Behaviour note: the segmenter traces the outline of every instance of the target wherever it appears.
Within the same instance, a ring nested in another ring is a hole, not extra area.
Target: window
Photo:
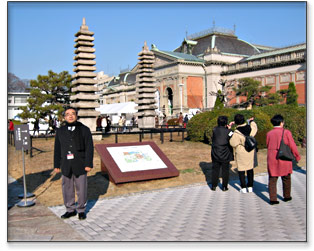
[[[17,103],[27,103],[27,97],[25,96],[18,96],[14,98],[14,102]]]
[[[302,52],[297,52],[296,54],[296,58],[303,58],[305,53],[304,51]]]
[[[280,56],[280,60],[284,60],[282,61],[286,60],[289,60],[291,56],[290,54],[285,54]]]

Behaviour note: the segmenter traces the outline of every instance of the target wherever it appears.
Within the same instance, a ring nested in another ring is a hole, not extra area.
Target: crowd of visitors
[[[234,160],[236,168],[238,172],[241,187],[240,192],[242,193],[253,192],[254,178],[254,167],[258,166],[257,159],[257,144],[256,140],[251,140],[256,134],[258,129],[253,117],[245,121],[244,115],[236,114],[233,121],[228,124],[228,118],[224,116],[219,116],[217,120],[217,126],[213,129],[212,136],[212,147],[211,151],[212,165],[212,185],[211,190],[215,191],[218,184],[220,168],[222,172],[222,191],[228,191],[228,185],[229,173],[230,165],[230,161]],[[266,141],[267,147],[267,168],[269,176],[268,188],[269,190],[270,204],[273,205],[280,203],[277,199],[277,183],[278,177],[281,177],[283,185],[283,196],[285,202],[292,200],[291,191],[292,158],[288,160],[278,157],[278,153],[281,148],[282,140],[287,145],[291,152],[292,157],[296,162],[301,159],[291,133],[288,129],[284,129],[284,117],[278,114],[271,119],[274,128],[268,132]],[[237,125],[234,131],[230,130],[233,124]],[[245,175],[248,178],[246,183]]]

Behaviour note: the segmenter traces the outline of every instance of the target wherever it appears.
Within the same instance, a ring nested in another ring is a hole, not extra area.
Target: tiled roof
[[[216,47],[221,53],[226,53],[240,55],[244,55],[248,56],[256,54],[260,52],[257,47],[245,41],[239,39],[235,36],[221,34],[213,33],[206,36],[195,39],[198,43],[193,47],[192,52],[193,55],[203,55],[208,48],[214,49],[212,48]],[[182,44],[179,48],[175,49],[175,52],[180,52],[183,46]]]
[[[182,53],[178,52],[164,51],[156,49],[152,49],[152,51],[156,51],[166,55],[170,56],[174,58],[179,59],[186,61],[195,62],[201,62],[201,63],[205,62],[205,61],[199,58],[194,55]]]
[[[306,44],[304,43],[305,44],[301,44],[293,46],[277,49],[270,51],[255,55],[253,55],[249,57],[244,59],[243,61],[247,61],[264,57],[272,56],[282,54],[289,53],[293,51],[300,50],[305,50],[306,48]]]

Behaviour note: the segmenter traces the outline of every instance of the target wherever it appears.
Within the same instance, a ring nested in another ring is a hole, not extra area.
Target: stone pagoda
[[[153,76],[154,71],[153,67],[154,61],[154,54],[149,49],[145,41],[142,51],[137,55],[139,56],[138,69],[136,79],[136,103],[139,105],[135,108],[138,110],[137,117],[138,115],[138,128],[155,128],[155,118],[156,114],[155,109],[157,108],[156,103],[155,96],[156,88],[155,79]]]
[[[96,67],[95,68],[96,63],[95,59],[96,57],[94,54],[95,50],[93,40],[94,42],[94,32],[89,31],[84,17],[83,22],[81,27],[79,31],[75,35],[75,51],[76,56],[74,58],[75,62],[72,64],[76,67],[72,70],[76,73],[72,75],[72,81],[71,90],[72,94],[70,97],[71,102],[71,106],[78,109],[78,120],[90,128],[91,132],[96,131],[96,119],[100,114],[100,112],[94,109],[99,107],[98,101],[100,96],[95,94],[95,92],[98,91],[95,78],[97,74],[95,73]]]

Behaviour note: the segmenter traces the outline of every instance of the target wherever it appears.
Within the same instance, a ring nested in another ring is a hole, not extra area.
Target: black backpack
[[[247,152],[250,152],[257,147],[257,143],[256,139],[252,136],[245,136],[245,135],[241,133],[241,136],[242,134],[245,138],[245,142],[244,147]]]
[[[257,142],[255,138],[251,136],[245,136],[245,144],[244,146],[246,151],[249,152],[256,148],[257,144]]]

